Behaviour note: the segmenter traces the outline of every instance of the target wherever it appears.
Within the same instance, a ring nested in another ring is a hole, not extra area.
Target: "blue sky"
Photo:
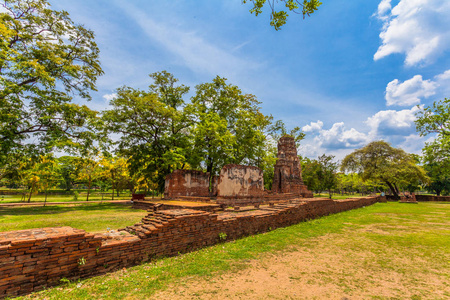
[[[126,85],[145,90],[151,82],[148,74],[164,70],[171,72],[184,84],[190,86],[192,95],[195,85],[210,81],[217,75],[228,78],[228,82],[238,86],[245,92],[256,95],[264,112],[284,121],[288,127],[301,126],[307,135],[300,148],[300,154],[314,158],[324,153],[334,155],[338,159],[373,140],[383,139],[410,152],[419,153],[426,138],[421,138],[415,133],[414,116],[418,105],[427,105],[450,95],[450,0],[378,0],[370,1],[324,0],[318,12],[303,20],[301,15],[292,14],[279,32],[270,27],[268,10],[257,17],[249,13],[250,4],[243,5],[240,0],[153,1],[145,0],[50,0],[53,9],[68,11],[73,21],[84,25],[95,32],[104,74],[97,82],[98,92],[93,93],[93,101],[87,105],[98,110],[105,109],[116,88]]]

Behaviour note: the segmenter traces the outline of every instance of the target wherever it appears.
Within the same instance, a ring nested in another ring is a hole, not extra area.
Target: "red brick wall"
[[[192,170],[177,170],[166,176],[165,183],[165,188],[164,197],[167,199],[175,198],[181,196],[191,196],[206,197],[210,196],[209,189],[209,173],[205,173],[200,171]]]
[[[143,219],[141,223],[126,228],[126,232],[112,232],[94,235],[84,231],[68,227],[35,229],[0,233],[0,298],[24,294],[58,284],[63,277],[71,280],[103,274],[119,268],[135,265],[154,257],[175,255],[219,243],[219,233],[226,233],[228,240],[263,232],[280,227],[288,226],[303,221],[334,213],[370,205],[380,200],[380,197],[367,197],[358,199],[336,200],[323,199],[306,201],[293,201],[268,208],[246,212],[217,214],[186,209],[168,210],[151,213]]]
[[[443,196],[425,195],[415,195],[416,200],[419,201],[450,201],[450,196]]]

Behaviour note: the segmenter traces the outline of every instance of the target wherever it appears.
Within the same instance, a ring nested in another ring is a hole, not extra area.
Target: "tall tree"
[[[331,200],[332,194],[332,189],[337,186],[337,175],[338,163],[334,162],[334,156],[332,155],[328,156],[324,154],[318,158],[318,162],[320,167],[318,174],[318,179],[321,190],[327,190]]]
[[[177,85],[177,79],[170,73],[164,71],[149,75],[155,80],[148,92],[128,87],[122,87],[117,90],[117,97],[110,101],[111,109],[104,112],[103,117],[106,129],[110,132],[119,134],[118,150],[123,156],[128,157],[132,173],[139,172],[157,184],[160,191],[164,190],[164,177],[175,169],[182,168],[186,165],[189,151],[189,133],[188,128],[192,122],[183,110],[184,101],[182,97],[190,90],[183,85]]]
[[[438,196],[442,194],[450,194],[450,163],[449,150],[445,146],[441,145],[437,142],[433,142],[426,145],[423,150],[423,166],[426,171],[428,176],[430,177],[430,181],[427,187],[430,190],[434,191]]]
[[[260,163],[265,154],[264,143],[266,139],[264,133],[271,119],[260,112],[259,103],[254,95],[243,94],[238,87],[227,83],[225,78],[216,76],[211,83],[206,83],[196,86],[196,94],[191,99],[191,103],[185,108],[193,118],[195,123],[192,133],[194,141],[194,160],[189,161],[194,168],[204,164],[211,177],[218,172],[222,166],[229,163],[255,165]]]
[[[342,162],[341,167],[342,171],[358,172],[361,176],[363,180],[371,179],[377,181],[381,181],[387,185],[396,199],[399,199],[400,188],[415,180],[428,181],[424,169],[417,165],[415,160],[412,156],[401,149],[397,149],[392,147],[387,143],[383,141],[375,141],[360,149],[358,149],[346,156]]]
[[[431,106],[425,107],[416,114],[416,128],[421,136],[426,136],[432,134],[436,135],[434,141],[425,144],[423,149],[424,167],[431,179],[431,183],[427,187],[432,190],[439,196],[442,192],[450,194],[450,99],[446,98],[444,100],[436,101]]]
[[[421,136],[425,136],[432,133],[438,133],[438,138],[443,139],[447,142],[449,142],[450,134],[450,99],[445,98],[445,100],[435,101],[432,106],[425,107],[419,111],[416,115],[417,118],[415,122],[417,130]]]
[[[66,189],[64,190],[69,191],[72,189],[78,178],[81,167],[79,158],[74,156],[62,156],[57,158],[58,170],[61,181],[61,188]]]
[[[95,122],[96,113],[86,106],[72,103],[72,95],[77,95],[83,99],[90,99],[89,91],[95,90],[95,81],[102,72],[99,61],[99,50],[94,40],[94,33],[80,25],[74,25],[67,12],[51,10],[47,0],[5,0],[0,5],[4,12],[0,13],[0,164],[4,164],[11,156],[19,153],[38,157],[38,153],[48,151],[53,147],[64,147],[83,140],[84,145],[92,140],[91,132],[87,129]],[[29,144],[31,138],[35,141]]]
[[[317,159],[313,159],[305,158],[301,160],[302,168],[302,174],[303,180],[310,190],[319,192],[324,190],[328,191],[331,200],[332,195],[331,193],[332,189],[336,187],[338,183],[338,179],[337,174],[338,164],[334,160],[334,156],[330,155],[330,157],[324,154]]]

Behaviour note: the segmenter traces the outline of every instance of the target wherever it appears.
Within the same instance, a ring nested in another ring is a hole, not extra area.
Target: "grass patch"
[[[47,202],[70,202],[75,201],[73,193],[76,192],[78,193],[78,201],[82,202],[86,202],[87,190],[73,190],[69,192],[63,191],[59,191],[55,194],[56,193],[50,193],[47,197]],[[0,195],[0,204],[5,203],[27,203],[28,197],[28,193],[27,193],[24,202],[22,194],[12,195]],[[107,201],[112,200],[111,191],[103,193],[95,190],[90,193],[89,197],[89,201]],[[114,200],[130,200],[132,195],[128,192],[121,192],[118,197],[116,193],[114,196]],[[31,203],[36,202],[45,202],[45,194],[33,194],[30,201]]]
[[[70,226],[79,229],[83,229],[89,232],[95,232],[106,231],[107,228],[114,229],[122,228],[139,222],[147,213],[146,211],[133,209],[128,205],[109,203],[93,203],[89,204],[63,205],[58,205],[42,207],[29,206],[9,207],[0,207],[0,231],[8,231],[37,228],[47,227]]]
[[[147,299],[157,292],[165,289],[173,284],[181,285],[190,280],[204,280],[212,282],[227,272],[235,272],[249,267],[252,260],[263,260],[270,254],[305,249],[318,254],[321,250],[318,245],[327,245],[326,237],[339,235],[331,245],[335,251],[343,251],[342,259],[352,264],[351,268],[346,268],[342,274],[336,274],[331,271],[334,262],[330,260],[330,270],[325,270],[312,284],[325,285],[335,281],[342,285],[342,293],[354,294],[363,290],[366,284],[366,274],[369,282],[392,272],[403,274],[412,280],[400,284],[411,284],[415,294],[426,297],[428,291],[418,283],[417,279],[428,274],[437,274],[447,279],[435,289],[448,290],[450,286],[446,283],[450,277],[449,263],[450,243],[450,203],[420,203],[416,205],[393,203],[379,203],[372,206],[337,214],[265,233],[210,247],[194,252],[170,258],[165,258],[113,273],[69,284],[33,294],[21,299],[59,299],[63,298],[76,299]],[[365,272],[363,281],[356,275],[361,270]],[[301,278],[302,273],[294,278]]]

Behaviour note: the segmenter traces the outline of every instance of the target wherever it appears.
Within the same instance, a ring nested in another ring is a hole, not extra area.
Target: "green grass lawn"
[[[139,222],[147,213],[147,211],[132,209],[130,205],[117,204],[113,203],[98,203],[84,204],[66,205],[38,206],[0,207],[0,231],[8,231],[46,227],[69,226],[79,229],[83,229],[89,232],[97,232],[106,231],[107,228],[114,229],[122,228]]]
[[[47,202],[59,202],[86,201],[86,197],[87,193],[80,190],[77,201],[72,194],[48,195]],[[0,195],[0,204],[5,203],[16,203],[27,202],[28,197],[27,195],[25,201],[21,201],[22,199],[22,195]],[[96,192],[89,195],[89,201],[112,200],[111,193],[106,194],[102,195],[100,192]],[[131,193],[121,193],[120,196],[114,195],[114,200],[131,200]],[[45,195],[39,195],[32,195],[30,202],[45,202]]]
[[[345,259],[346,263],[351,263],[353,267],[345,270],[345,274],[321,274],[342,287],[342,293],[358,296],[371,281],[360,280],[361,272],[367,272],[370,278],[384,279],[386,273],[394,272],[403,278],[398,285],[399,290],[391,291],[401,295],[401,288],[414,290],[415,296],[408,299],[440,299],[432,296],[433,291],[444,291],[445,296],[450,298],[450,203],[422,203],[416,204],[378,203],[371,206],[329,216],[292,226],[218,245],[176,257],[160,259],[131,268],[102,276],[76,282],[70,283],[25,297],[28,299],[149,299],[159,291],[188,282],[205,280],[212,282],[227,272],[235,272],[252,267],[251,260],[262,261],[268,258],[288,252],[309,249],[318,255],[323,247],[327,251],[327,237],[334,237],[336,244],[329,245],[333,251],[339,251]],[[420,278],[433,275],[443,279],[432,288],[421,284]],[[378,297],[375,293],[371,299],[393,299]],[[336,263],[330,260],[329,264]]]

